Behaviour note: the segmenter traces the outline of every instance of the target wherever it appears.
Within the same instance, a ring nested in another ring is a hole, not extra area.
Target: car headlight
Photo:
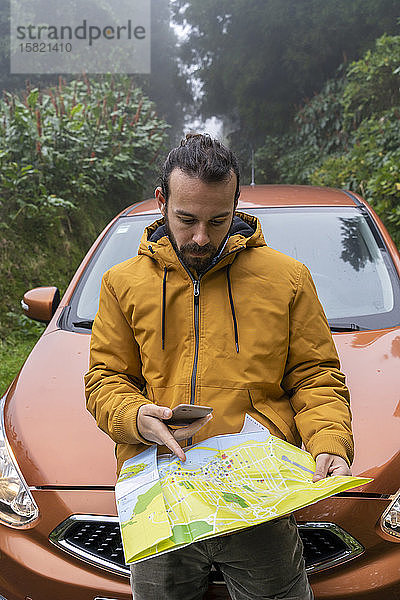
[[[400,490],[395,496],[393,500],[383,514],[381,520],[381,527],[384,532],[396,538],[400,541]]]
[[[39,516],[39,510],[22,476],[5,434],[4,416],[5,396],[0,401],[0,522],[16,527],[24,526],[34,520]]]

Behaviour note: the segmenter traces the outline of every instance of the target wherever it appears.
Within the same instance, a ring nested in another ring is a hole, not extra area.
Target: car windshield
[[[330,322],[335,322],[344,326],[355,324],[355,328],[382,328],[397,325],[395,317],[395,305],[398,294],[398,283],[391,260],[382,245],[378,243],[364,214],[357,207],[286,207],[245,210],[250,214],[257,216],[260,220],[266,242],[269,246],[293,257],[304,263],[310,270],[317,289],[318,295]],[[101,279],[103,273],[112,266],[136,255],[144,227],[156,219],[158,215],[121,217],[100,245],[76,291],[73,302],[75,306],[74,315],[76,321],[92,321],[97,311]]]

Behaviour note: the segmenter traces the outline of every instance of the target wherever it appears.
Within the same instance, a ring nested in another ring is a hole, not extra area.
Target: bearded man
[[[239,194],[239,166],[233,153],[208,135],[189,135],[167,157],[155,196],[163,218],[146,228],[136,257],[110,268],[103,276],[99,308],[93,325],[89,372],[85,375],[87,406],[101,428],[116,442],[118,473],[124,461],[156,442],[161,453],[171,450],[184,462],[184,447],[215,435],[240,432],[246,412],[267,427],[272,434],[309,450],[316,460],[315,481],[331,474],[349,475],[353,451],[349,396],[325,315],[320,304],[310,275],[305,265],[266,246],[258,219],[236,211]],[[238,532],[190,544],[183,548],[131,565],[134,600],[200,600],[207,588],[210,566],[218,564],[233,600],[273,599],[310,600],[313,596],[306,576],[301,541],[292,514]],[[212,406],[214,418],[206,417],[174,432],[163,422],[171,416],[171,408],[182,403]]]

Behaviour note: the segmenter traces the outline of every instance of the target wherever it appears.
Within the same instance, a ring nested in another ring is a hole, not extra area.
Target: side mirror
[[[49,323],[57,308],[60,302],[60,293],[57,287],[52,286],[50,287],[40,287],[29,290],[24,295],[21,304],[24,314],[30,318],[45,323]]]

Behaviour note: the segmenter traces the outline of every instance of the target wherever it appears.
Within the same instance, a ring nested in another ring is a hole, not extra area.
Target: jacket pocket
[[[183,385],[176,385],[168,387],[160,387],[146,386],[148,397],[151,401],[160,406],[165,406],[171,408],[171,409],[180,404],[189,403],[190,401],[190,390],[189,386],[181,384]]]
[[[295,413],[290,403],[288,398],[284,397],[278,400],[272,400],[267,397],[264,390],[260,389],[251,389],[249,392],[250,401],[254,409],[266,418],[275,426],[288,442],[297,446],[301,446],[301,439],[296,427],[294,419]],[[270,432],[275,435],[274,431]]]

